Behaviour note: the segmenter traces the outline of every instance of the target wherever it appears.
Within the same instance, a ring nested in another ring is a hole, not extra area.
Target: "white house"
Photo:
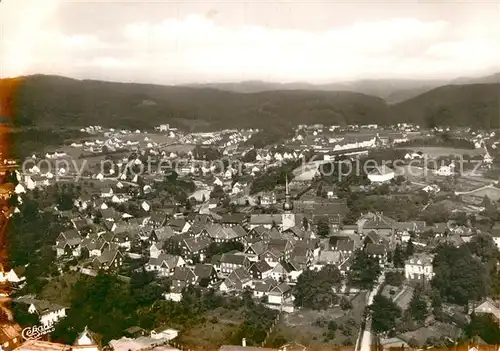
[[[369,180],[374,183],[381,183],[389,181],[395,177],[395,175],[394,170],[393,170],[389,167],[385,165],[380,165],[382,166],[378,166],[367,175]]]
[[[16,267],[18,268],[11,269],[5,276],[7,281],[11,282],[12,283],[21,283],[25,281],[26,279],[24,275],[25,268],[23,267]]]
[[[17,301],[23,303],[21,302],[29,303],[28,313],[33,314],[38,314],[41,324],[45,326],[55,325],[59,320],[66,317],[66,308],[49,302],[45,300],[21,299]]]
[[[416,254],[409,258],[405,263],[405,275],[406,279],[411,280],[424,280],[429,281],[433,278],[434,274],[433,269],[433,256],[425,253]]]
[[[436,170],[433,172],[437,175],[444,176],[450,176],[454,174],[454,170],[455,166],[454,163],[449,164],[451,165],[446,166],[442,166],[440,167]]]
[[[94,351],[100,351],[101,349],[98,342],[92,332],[91,332],[85,327],[84,331],[78,336],[72,347],[72,350],[77,351],[77,350]]]

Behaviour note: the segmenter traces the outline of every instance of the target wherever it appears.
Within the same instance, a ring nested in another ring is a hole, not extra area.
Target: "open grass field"
[[[341,346],[347,344],[353,346],[356,342],[359,333],[359,329],[365,307],[365,297],[366,293],[362,292],[355,297],[352,301],[353,308],[348,311],[343,311],[338,307],[332,308],[327,310],[319,311],[308,310],[302,309],[286,315],[281,320],[277,326],[274,333],[282,336],[289,340],[293,340],[311,348],[330,348],[333,346]],[[328,329],[327,327],[328,321],[335,321],[338,326],[333,339],[326,340],[324,334]],[[326,321],[324,326],[315,325],[315,322],[319,319]],[[343,325],[347,332],[344,333],[341,329]],[[351,325],[354,320],[355,325]]]
[[[195,346],[200,349],[217,349],[220,345],[229,343],[233,334],[243,322],[243,312],[236,310],[228,310],[220,308],[205,315],[205,322],[193,327],[188,330],[182,332],[178,338],[178,342],[183,345],[190,345]]]
[[[71,300],[71,290],[74,285],[78,280],[80,274],[73,272],[69,272],[61,276],[53,279],[48,282],[45,286],[40,294],[40,299],[44,299],[50,301],[54,303],[63,304],[70,306]]]

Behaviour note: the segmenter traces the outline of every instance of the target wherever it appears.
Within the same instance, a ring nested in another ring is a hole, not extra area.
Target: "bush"
[[[388,285],[400,287],[402,285],[405,278],[403,274],[400,272],[387,272],[386,275],[385,281]]]
[[[340,306],[343,311],[348,310],[352,308],[352,304],[346,297],[342,297],[340,301]]]

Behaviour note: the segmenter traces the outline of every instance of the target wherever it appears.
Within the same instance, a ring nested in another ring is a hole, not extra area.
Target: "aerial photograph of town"
[[[500,351],[500,2],[398,0],[386,2],[280,0],[151,1],[2,0],[0,8],[0,351]]]

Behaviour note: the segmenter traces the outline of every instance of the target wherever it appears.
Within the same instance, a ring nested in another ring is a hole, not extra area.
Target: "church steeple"
[[[286,174],[286,184],[285,201],[283,205],[283,209],[288,212],[293,210],[293,204],[290,193],[289,192],[288,181],[288,177]]]

